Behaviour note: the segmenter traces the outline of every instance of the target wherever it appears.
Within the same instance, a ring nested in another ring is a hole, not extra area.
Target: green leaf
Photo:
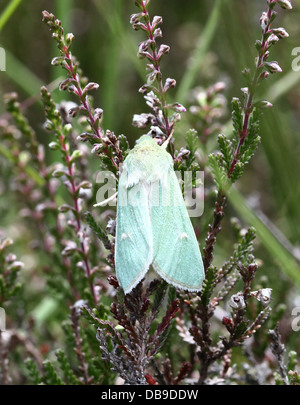
[[[223,160],[225,168],[226,166],[227,171],[229,171],[231,164],[231,163],[233,160],[233,152],[232,143],[224,134],[220,134],[218,137],[218,142],[220,150],[223,155]]]
[[[73,385],[77,385],[81,384],[81,383],[74,373],[66,356],[64,352],[60,349],[59,348],[56,352],[56,354],[57,360],[64,375],[66,383],[69,384]]]
[[[83,152],[81,150],[75,149],[77,150],[74,150],[70,158],[70,162],[74,162],[77,159],[82,157],[83,156]]]
[[[53,365],[49,360],[45,360],[43,363],[44,377],[43,379],[46,385],[64,385],[63,381],[62,380],[58,375]]]
[[[243,320],[244,321],[241,321],[237,327],[236,327],[234,335],[236,339],[237,339],[243,336],[243,335],[247,329],[248,324],[247,321]]]
[[[206,274],[205,281],[204,279],[201,295],[201,301],[204,306],[208,305],[212,293],[215,286],[215,282],[217,277],[218,271],[217,267],[213,266],[210,266]]]
[[[223,166],[222,167],[223,158],[222,154],[210,154],[208,158],[208,162],[212,173],[214,178],[215,183],[217,187],[218,191],[224,191],[228,189],[229,185],[228,176],[227,178],[227,173]]]
[[[237,138],[243,129],[243,115],[242,111],[243,111],[241,103],[239,99],[235,97],[232,100],[232,122],[234,130],[235,135]]]
[[[232,183],[236,182],[243,174],[244,170],[244,163],[242,161],[238,161],[235,165],[231,175],[230,179]]]
[[[42,380],[36,363],[31,358],[27,358],[24,363],[28,373],[28,377],[32,385],[37,385],[41,384]]]
[[[94,232],[97,236],[102,242],[107,250],[110,250],[111,248],[111,243],[108,237],[106,232],[101,228],[99,224],[97,224],[94,218],[90,212],[86,212],[85,215],[87,222],[90,227]]]

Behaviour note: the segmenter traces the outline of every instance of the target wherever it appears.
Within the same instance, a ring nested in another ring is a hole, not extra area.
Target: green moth
[[[181,289],[192,291],[200,291],[204,276],[203,263],[198,244],[184,201],[179,183],[173,167],[173,161],[171,155],[153,139],[149,136],[143,135],[125,159],[119,181],[118,193],[115,258],[117,279],[127,295],[145,276],[150,267],[161,277],[169,283]]]

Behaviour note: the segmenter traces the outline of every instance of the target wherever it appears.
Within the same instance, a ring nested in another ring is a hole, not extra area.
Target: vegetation
[[[0,380],[2,384],[91,385],[111,385],[121,382],[142,385],[244,384],[299,385],[297,309],[300,285],[298,220],[300,216],[297,159],[299,121],[297,117],[300,74],[293,66],[292,50],[297,47],[299,11],[287,0],[252,1],[224,0],[191,2],[143,0],[95,0],[82,7],[82,3],[70,0],[42,3],[48,10],[55,2],[55,9],[50,12],[26,2],[12,0],[0,13],[1,44],[6,54],[6,72],[1,72],[0,167],[0,306],[6,313],[6,330],[0,331]],[[184,292],[158,279],[141,282],[126,296],[117,280],[114,269],[115,206],[96,207],[100,172],[109,171],[117,184],[123,161],[136,141],[144,132],[169,143],[168,150],[173,157],[175,169],[182,172],[204,170],[204,214],[192,220],[200,244],[206,276],[201,293]]]

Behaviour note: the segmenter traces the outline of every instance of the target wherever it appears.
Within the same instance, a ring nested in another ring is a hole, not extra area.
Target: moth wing
[[[153,259],[153,250],[149,204],[149,186],[144,182],[139,182],[135,185],[131,187],[127,187],[128,183],[127,174],[122,172],[119,183],[118,192],[117,220],[116,233],[115,258],[116,273],[119,281],[126,294],[130,292],[142,279],[145,275]]]
[[[151,195],[151,223],[152,225],[154,257],[153,266],[156,272],[169,283],[179,288],[194,291],[200,291],[204,276],[204,272],[202,259],[197,239],[186,208],[182,194],[175,172],[171,168],[167,181],[157,183],[157,187],[152,190]]]

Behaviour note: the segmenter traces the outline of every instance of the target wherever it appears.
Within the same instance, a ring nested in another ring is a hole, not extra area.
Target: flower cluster
[[[162,32],[159,26],[162,22],[162,17],[156,16],[151,20],[147,9],[150,1],[136,1],[136,5],[141,9],[140,13],[133,14],[130,19],[133,29],[145,31],[147,38],[139,44],[138,57],[147,59],[148,61],[146,68],[149,73],[147,75],[147,83],[140,88],[139,92],[144,95],[147,104],[153,112],[133,116],[133,125],[141,128],[145,128],[151,124],[151,135],[161,140],[161,142],[171,138],[176,124],[181,118],[180,114],[186,111],[185,107],[179,103],[167,104],[167,91],[176,86],[176,79],[169,78],[163,80],[160,64],[163,56],[169,53],[170,49],[169,45],[161,44],[159,47],[155,41],[162,36]],[[172,116],[168,111],[173,111]]]
[[[66,90],[80,99],[78,104],[69,109],[68,113],[71,117],[75,118],[80,111],[85,119],[81,119],[81,123],[84,127],[84,131],[79,135],[77,139],[84,142],[89,141],[92,146],[92,151],[102,159],[104,167],[117,173],[120,165],[124,159],[124,154],[129,147],[122,135],[117,136],[109,130],[104,131],[101,124],[104,111],[100,108],[93,109],[90,92],[98,89],[99,85],[94,82],[90,82],[83,76],[78,62],[71,53],[71,46],[74,39],[74,35],[69,33],[65,35],[60,20],[56,19],[54,15],[46,11],[43,11],[43,20],[49,27],[53,37],[56,41],[59,49],[60,55],[52,60],[52,65],[56,66],[61,65],[67,72],[68,77],[60,83],[59,90]]]
[[[219,189],[226,189],[243,175],[245,166],[253,156],[261,139],[259,135],[259,121],[261,112],[263,108],[272,107],[271,103],[265,100],[254,100],[255,91],[260,82],[265,79],[271,74],[280,73],[282,69],[277,61],[269,61],[270,55],[270,48],[280,40],[289,36],[284,28],[273,28],[272,26],[277,15],[275,8],[277,4],[286,9],[292,9],[290,1],[286,1],[268,0],[268,10],[262,13],[260,20],[260,24],[262,31],[262,39],[256,41],[257,56],[254,71],[246,68],[243,72],[247,82],[247,87],[242,88],[242,99],[237,98],[233,98],[232,103],[233,110],[232,117],[234,132],[234,137],[230,140],[223,134],[219,136],[218,140],[221,153],[210,155],[210,163],[217,181]]]

